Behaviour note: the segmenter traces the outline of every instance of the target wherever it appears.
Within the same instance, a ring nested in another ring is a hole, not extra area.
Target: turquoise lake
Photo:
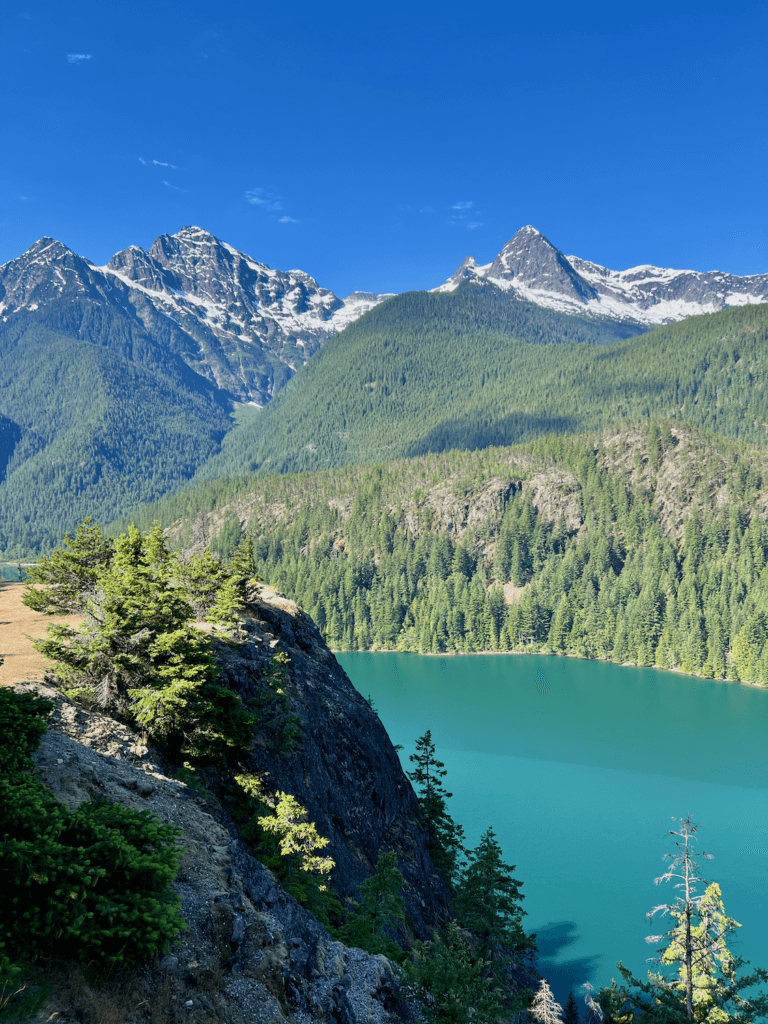
[[[526,930],[536,932],[541,970],[562,1002],[570,987],[588,981],[598,987],[620,978],[615,966],[618,959],[644,979],[656,946],[644,943],[645,935],[666,931],[668,918],[649,924],[644,914],[660,903],[674,900],[671,884],[653,885],[664,870],[663,854],[671,850],[671,819],[690,813],[701,827],[699,849],[715,855],[713,862],[699,858],[706,877],[721,884],[726,912],[743,925],[730,948],[756,966],[768,967],[768,691],[651,670],[561,658],[492,655],[431,657],[409,654],[351,653],[336,655],[359,692],[372,700],[394,743],[403,743],[402,760],[407,769],[416,738],[431,728],[437,756],[448,768],[449,811],[464,827],[471,847],[490,824],[523,885]]]

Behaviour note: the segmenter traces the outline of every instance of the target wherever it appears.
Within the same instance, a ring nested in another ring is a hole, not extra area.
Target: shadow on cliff
[[[562,954],[579,939],[578,925],[572,921],[550,922],[536,931],[536,943],[539,953],[537,966],[541,976],[547,980],[558,1002],[564,1006],[570,989],[574,989],[574,994],[579,1001],[582,1011],[580,986],[585,982],[592,980],[601,955],[576,957],[572,959],[563,959]]]

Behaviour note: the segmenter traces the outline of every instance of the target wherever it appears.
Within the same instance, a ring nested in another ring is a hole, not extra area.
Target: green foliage
[[[277,791],[274,815],[261,816],[258,823],[265,831],[270,832],[278,838],[280,855],[288,859],[288,864],[297,870],[325,875],[330,873],[335,864],[331,857],[318,855],[315,851],[325,848],[329,843],[329,839],[319,836],[315,824],[307,820],[307,812],[291,794]]]
[[[522,883],[513,877],[514,866],[503,862],[501,849],[493,829],[489,828],[483,835],[477,847],[467,853],[467,859],[462,868],[452,906],[459,924],[468,929],[476,936],[483,955],[492,959],[503,950],[535,950],[535,935],[525,935],[521,921],[526,912],[520,907],[524,897],[520,890]]]
[[[9,986],[16,982],[11,960],[48,951],[56,955],[74,956],[103,968],[144,959],[163,949],[185,924],[179,913],[179,898],[168,886],[175,876],[181,851],[175,840],[181,831],[160,823],[148,810],[140,813],[101,801],[85,802],[73,814],[52,797],[30,769],[32,753],[40,738],[51,704],[0,689],[3,722],[21,722],[16,730],[25,740],[0,730],[0,832],[2,847],[0,855],[4,899],[0,908],[0,953]]]
[[[6,687],[0,687],[0,777],[14,776],[31,768],[32,764],[32,756],[47,728],[46,722],[54,707],[51,701],[29,694],[18,694]]]
[[[53,552],[50,557],[42,556],[35,565],[27,569],[28,582],[22,598],[23,603],[34,610],[49,613],[68,613],[81,611],[89,600],[95,596],[97,582],[102,572],[112,561],[114,550],[113,541],[103,537],[100,527],[87,517],[77,527],[73,538],[68,531],[64,538],[64,547]]]
[[[0,943],[0,1024],[21,1024],[31,1019],[43,1006],[48,996],[49,988],[47,984],[32,983],[28,980],[31,973],[30,969],[11,962]]]
[[[56,609],[74,606],[85,579],[90,589],[82,627],[51,625],[47,638],[35,642],[35,647],[50,660],[65,692],[137,723],[154,741],[191,758],[214,759],[245,748],[251,740],[256,719],[231,690],[217,684],[209,637],[192,625],[193,612],[181,561],[169,555],[158,524],[144,536],[134,527],[105,545],[97,527],[84,523],[66,553],[53,552],[42,573],[46,605]],[[209,556],[196,562],[194,601],[200,598],[204,567],[211,561],[212,587],[219,587],[227,572]],[[96,548],[100,556],[84,564],[83,552]]]
[[[431,729],[416,740],[416,752],[408,758],[416,766],[412,772],[407,772],[408,778],[418,787],[417,794],[426,827],[426,843],[435,864],[443,873],[449,882],[454,880],[458,854],[463,850],[464,833],[462,826],[456,824],[447,810],[446,801],[453,795],[445,790],[441,780],[447,775],[444,763],[435,757],[435,746],[431,737]]]
[[[178,354],[167,346],[169,327],[155,325],[151,338],[136,318],[81,296],[62,297],[62,302],[0,325],[0,390],[3,414],[0,418],[0,549],[6,559],[34,556],[54,548],[65,531],[87,515],[104,522],[136,504],[157,499],[187,481],[208,457],[219,450],[221,438],[232,427],[227,396],[188,368]]]
[[[403,962],[406,955],[392,937],[399,927],[405,924],[405,903],[401,894],[405,881],[397,866],[397,856],[395,852],[379,851],[375,872],[359,885],[360,901],[354,913],[348,913],[346,925],[338,931],[338,937],[348,945],[363,949],[370,953],[384,955],[396,962]]]
[[[761,968],[741,977],[738,972],[747,963],[728,948],[728,939],[740,925],[726,915],[719,885],[706,882],[698,873],[698,865],[694,857],[699,826],[688,816],[676,820],[678,827],[669,833],[675,840],[676,853],[665,855],[668,870],[655,882],[672,881],[677,892],[673,903],[660,905],[647,915],[650,920],[659,912],[670,915],[675,924],[664,934],[647,937],[646,942],[662,942],[656,962],[660,970],[648,972],[648,982],[641,982],[619,963],[619,969],[626,987],[617,987],[613,982],[610,990],[603,989],[598,996],[599,1005],[608,1008],[616,1021],[665,1022],[672,1024],[694,1021],[698,1024],[725,1024],[732,1021],[748,1023],[768,1015],[768,994],[762,991],[755,995],[750,991],[755,985],[768,983],[768,971]],[[740,995],[746,990],[749,997]]]
[[[332,931],[341,926],[345,918],[345,912],[335,892],[327,885],[326,878],[333,866],[332,858],[317,857],[313,850],[325,848],[329,840],[319,836],[314,824],[306,820],[306,810],[289,794],[271,792],[262,778],[248,773],[235,775],[235,785],[228,791],[228,803],[241,836],[251,847],[255,856],[275,873],[289,893]],[[282,818],[277,809],[282,802]]]
[[[288,667],[291,661],[285,652],[277,651],[267,666],[256,692],[249,700],[249,707],[260,733],[267,741],[274,752],[283,755],[289,753],[297,747],[303,737],[303,733],[298,716],[291,709],[291,704],[284,690],[288,680]]]
[[[410,293],[385,302],[329,341],[249,425],[236,428],[225,437],[221,452],[198,471],[197,480],[241,472],[245,465],[261,473],[299,472],[456,449],[470,450],[518,443],[553,434],[575,434],[627,419],[668,418],[756,444],[765,444],[768,415],[764,354],[768,337],[768,305],[734,308],[660,327],[640,336],[599,345],[614,326],[559,315],[516,301],[488,286],[471,286],[451,295]],[[663,439],[659,438],[650,456],[656,460]]]
[[[580,1024],[578,1005],[572,989],[569,991],[566,1003],[563,1009],[563,1024]]]
[[[652,421],[595,436],[544,439],[521,448],[430,455],[406,461],[296,476],[261,477],[249,529],[259,573],[307,610],[334,649],[432,652],[543,651],[684,670],[709,677],[768,683],[768,529],[759,510],[765,507],[768,460],[764,452],[712,438],[675,423]],[[224,506],[253,491],[253,480],[240,478],[205,485],[163,506],[160,514],[169,521],[195,516],[199,504]],[[533,476],[551,482],[536,506],[528,481]],[[578,531],[568,529],[559,518],[565,508],[581,522]],[[462,508],[477,509],[463,528]],[[517,590],[505,598],[502,586],[511,583]],[[158,510],[144,512],[147,524]]]
[[[431,941],[415,943],[408,971],[411,980],[424,1000],[425,1013],[430,1024],[465,1024],[468,1019],[479,1024],[496,1024],[504,1003],[504,991],[489,973],[488,965],[477,952],[470,939],[460,929],[456,923],[451,923],[445,930],[435,933]]]

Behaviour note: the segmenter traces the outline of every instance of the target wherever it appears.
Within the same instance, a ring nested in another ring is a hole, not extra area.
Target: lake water
[[[705,681],[670,673],[561,658],[498,655],[429,657],[410,654],[350,653],[337,656],[358,690],[372,700],[394,743],[405,745],[400,757],[407,769],[416,738],[431,728],[437,757],[446,763],[450,813],[464,826],[470,847],[490,824],[523,885],[526,930],[536,932],[541,971],[563,1002],[570,987],[588,981],[597,987],[621,980],[615,965],[619,959],[643,979],[656,946],[645,944],[644,936],[665,931],[669,918],[648,922],[644,915],[657,904],[674,900],[671,884],[653,885],[664,869],[663,854],[673,849],[668,833],[673,818],[691,814],[701,827],[699,849],[714,855],[714,861],[699,860],[708,878],[721,884],[726,912],[743,925],[730,949],[758,966],[768,966],[768,692],[728,683]]]

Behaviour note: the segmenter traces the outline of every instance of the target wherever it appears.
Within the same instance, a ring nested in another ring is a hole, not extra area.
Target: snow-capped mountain
[[[768,302],[768,275],[741,277],[716,271],[705,272],[666,269],[645,265],[622,271],[614,271],[575,256],[566,256],[532,226],[525,226],[515,234],[491,263],[479,265],[469,256],[446,282],[434,291],[453,292],[463,280],[485,280],[519,297],[565,313],[598,316],[650,325],[673,322],[695,314],[710,313],[730,306]]]
[[[0,267],[0,315],[4,320],[23,311],[33,312],[75,298],[116,305],[140,322],[154,338],[168,338],[170,346],[194,369],[241,400],[262,406],[323,342],[387,297],[356,291],[342,300],[301,270],[282,271],[271,269],[198,227],[185,227],[173,235],[160,235],[147,252],[135,245],[116,254],[106,266],[97,267],[52,238],[42,238],[21,256]]]

